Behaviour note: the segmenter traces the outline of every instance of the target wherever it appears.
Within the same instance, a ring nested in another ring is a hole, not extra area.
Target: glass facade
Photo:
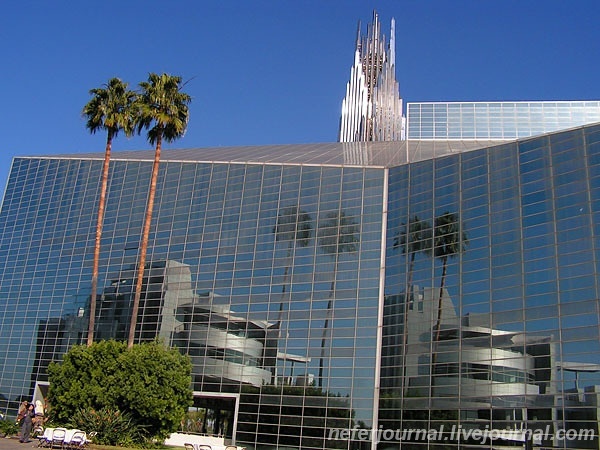
[[[598,439],[564,439],[563,430],[570,430],[571,437],[582,430],[598,430],[598,394],[600,383],[600,356],[598,302],[598,250],[600,127],[594,126],[391,168],[389,178],[389,223],[387,235],[386,289],[381,377],[380,422],[384,429],[439,429],[442,424],[448,432],[432,448],[475,445],[491,448],[526,445],[527,435],[502,430],[552,430],[548,433],[531,436],[530,444],[538,448],[598,448]],[[498,435],[496,440],[475,439],[476,434],[451,435],[452,428]],[[409,448],[426,448],[429,443],[413,438]]]
[[[545,102],[471,102],[435,103],[407,103],[407,139],[508,140],[533,136],[600,121],[600,101],[563,101]]]
[[[251,448],[279,447],[324,448],[323,423],[349,429],[355,421],[373,425],[378,360],[377,323],[379,316],[385,174],[382,168],[285,165],[168,162],[168,156],[162,164],[137,334],[139,341],[159,337],[192,357],[196,407],[219,411],[221,422],[212,429]],[[10,411],[21,396],[30,397],[47,378],[44,372],[49,362],[57,359],[72,344],[84,342],[87,328],[97,197],[102,160],[26,158],[14,161],[0,217],[2,264],[0,286],[0,352],[2,409]],[[115,159],[112,166],[101,252],[102,293],[98,299],[96,339],[127,338],[135,270],[151,166],[150,162]]]
[[[600,377],[600,318],[598,269],[600,248],[600,126],[594,125],[518,141],[468,146],[406,142],[314,145],[164,152],[136,336],[139,341],[159,337],[192,357],[195,404],[190,418],[218,411],[209,424],[189,420],[182,431],[216,433],[251,449],[362,449],[506,447],[597,448]],[[87,332],[96,211],[102,155],[17,158],[13,164],[0,215],[0,409],[14,415],[18,400],[37,395],[47,382],[46,367],[73,344],[84,342]],[[113,159],[102,243],[96,339],[122,338],[128,334],[130,307],[153,152],[122,152]],[[430,435],[398,435],[398,430],[430,430]],[[527,436],[526,430],[544,430],[545,434]],[[379,443],[361,431],[379,433]]]

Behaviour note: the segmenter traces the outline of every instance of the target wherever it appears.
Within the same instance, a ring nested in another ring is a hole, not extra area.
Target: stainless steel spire
[[[372,24],[368,25],[366,36],[361,37],[359,23],[354,64],[351,69],[350,80],[347,84],[346,96],[343,101],[340,123],[339,142],[376,141],[391,141],[404,139],[404,119],[402,113],[402,100],[399,95],[399,87],[395,77],[395,22],[392,18],[389,45],[386,45],[386,38],[381,33],[379,18],[374,10]]]

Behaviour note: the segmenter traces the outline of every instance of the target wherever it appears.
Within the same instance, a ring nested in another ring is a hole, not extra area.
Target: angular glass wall
[[[328,428],[373,427],[376,366],[384,180],[383,169],[247,164],[210,164],[166,162],[162,164],[136,337],[143,340],[158,337],[192,356],[197,420],[190,429],[224,435],[250,448],[346,448],[344,443],[326,440]],[[2,408],[9,411],[22,396],[30,398],[35,381],[44,381],[46,364],[86,338],[100,161],[69,159],[15,159],[0,218],[2,278],[0,282],[0,333],[1,363],[0,391],[5,401]],[[124,338],[128,332],[135,269],[152,162],[113,160],[102,243],[96,338]]]
[[[532,445],[559,448],[598,448],[598,394],[600,383],[600,365],[598,279],[600,163],[600,127],[590,127],[399,167],[390,170],[389,217],[380,410],[380,425],[385,429],[444,429],[445,433],[430,441],[411,437],[411,446],[441,448],[474,445],[487,447]],[[378,448],[397,448],[397,443],[382,442]]]

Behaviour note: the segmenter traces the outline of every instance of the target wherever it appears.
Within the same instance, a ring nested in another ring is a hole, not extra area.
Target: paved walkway
[[[10,438],[6,438],[2,437],[0,440],[0,450],[30,450],[35,446],[37,449],[38,439],[34,439],[29,443],[20,443],[17,437]]]

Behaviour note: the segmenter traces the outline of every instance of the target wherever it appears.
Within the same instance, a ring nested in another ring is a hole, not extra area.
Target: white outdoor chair
[[[52,437],[51,446],[53,448],[57,447],[62,449],[64,446],[67,430],[64,428],[55,428],[52,433]]]
[[[76,429],[66,429],[65,436],[63,442],[63,447],[68,448],[70,442],[73,435],[76,431],[79,431]]]
[[[53,428],[45,428],[43,432],[44,433],[37,437],[39,441],[38,443],[38,447],[47,447],[51,446],[52,442],[52,440]]]
[[[75,430],[67,443],[65,440],[65,447],[73,450],[82,448],[87,445],[87,437],[85,432],[81,430]]]

